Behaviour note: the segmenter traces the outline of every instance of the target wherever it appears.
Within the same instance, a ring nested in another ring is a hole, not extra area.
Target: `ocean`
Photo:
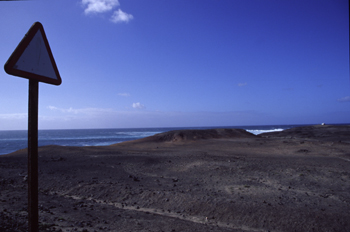
[[[155,134],[173,130],[190,129],[201,129],[224,128],[237,128],[244,129],[254,134],[258,134],[266,132],[281,131],[290,128],[300,126],[306,126],[304,125],[271,125],[269,126],[242,126],[220,127],[184,127],[162,128],[143,128],[121,129],[80,129],[58,130],[39,130],[38,135],[38,146],[52,145],[69,146],[105,146],[126,141],[134,140],[154,135]],[[27,147],[27,130],[14,130],[10,131],[0,131],[0,155],[7,154]]]

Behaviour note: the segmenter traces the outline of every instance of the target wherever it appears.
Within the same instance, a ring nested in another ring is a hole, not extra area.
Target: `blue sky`
[[[262,0],[148,0],[35,0],[29,1],[0,1],[0,64],[4,64],[33,23],[37,21],[42,22],[63,83],[59,86],[39,83],[39,129],[113,128],[152,127],[218,126],[338,123],[350,123],[349,36],[349,8],[347,0],[296,0],[292,1]],[[28,79],[7,75],[2,67],[0,71],[0,130],[27,129]]]

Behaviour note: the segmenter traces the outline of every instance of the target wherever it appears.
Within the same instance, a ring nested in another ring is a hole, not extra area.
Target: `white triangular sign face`
[[[30,29],[26,35],[22,40],[9,59],[5,65],[5,71],[9,74],[35,80],[46,83],[58,85],[61,84],[61,79],[55,62],[44,31],[42,25],[37,21]]]
[[[58,79],[51,63],[51,61],[42,36],[39,29],[14,66],[16,69],[20,70],[55,79]]]

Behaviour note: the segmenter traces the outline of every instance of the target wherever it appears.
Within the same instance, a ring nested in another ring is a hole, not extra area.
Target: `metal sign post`
[[[5,71],[9,74],[29,79],[28,121],[28,218],[29,232],[38,232],[38,221],[39,217],[38,210],[38,91],[39,81],[50,84],[58,85],[62,82],[42,25],[42,24],[36,21],[19,44],[6,63],[4,67]]]
[[[28,113],[28,220],[29,232],[38,231],[38,217],[39,219],[38,210],[38,85],[38,81],[34,80],[29,80],[29,90]]]

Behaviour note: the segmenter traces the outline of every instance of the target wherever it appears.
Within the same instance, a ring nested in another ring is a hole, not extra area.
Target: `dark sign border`
[[[54,59],[43,27],[40,22],[35,22],[21,41],[5,64],[4,69],[8,74],[25,78],[32,80],[37,80],[37,81],[55,85],[61,85],[62,81],[59,73]],[[17,62],[31,41],[39,29],[41,33],[44,41],[44,43],[46,48],[52,64],[55,73],[57,77],[57,80],[52,78],[33,73],[28,72],[16,69],[14,67]]]

